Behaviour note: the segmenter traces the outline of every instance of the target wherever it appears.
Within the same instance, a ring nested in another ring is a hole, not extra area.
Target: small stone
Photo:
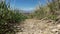
[[[55,33],[59,32],[58,31],[58,29],[54,29],[50,32]]]

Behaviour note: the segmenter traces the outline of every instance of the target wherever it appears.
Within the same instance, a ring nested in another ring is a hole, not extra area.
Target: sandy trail
[[[26,19],[23,24],[20,25],[23,31],[24,32],[19,32],[16,34],[59,34],[60,32],[60,24],[56,25],[54,24],[55,22],[51,20],[42,20],[30,19]]]

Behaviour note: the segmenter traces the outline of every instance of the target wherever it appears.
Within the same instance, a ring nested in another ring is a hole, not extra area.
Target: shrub
[[[9,10],[8,7],[5,2],[1,2],[0,5],[0,34],[15,34],[17,30],[17,24],[18,24],[22,21],[26,19],[27,17],[23,15],[17,11],[17,12],[12,11],[14,10]]]
[[[60,1],[59,3],[60,0],[53,0],[49,1],[51,0],[45,0],[49,2],[45,4],[47,5],[42,6],[44,5],[42,4],[40,4],[40,7],[39,5],[35,11],[34,16],[35,17],[38,19],[42,19],[46,17],[50,19],[55,20],[58,18],[56,17],[60,15],[60,11],[59,13],[60,9],[59,11],[60,7]]]
[[[47,16],[47,11],[44,10],[44,7],[40,7],[40,9],[36,10],[34,14],[37,19],[41,19]]]
[[[58,15],[51,15],[47,16],[49,19],[56,20],[57,16]]]

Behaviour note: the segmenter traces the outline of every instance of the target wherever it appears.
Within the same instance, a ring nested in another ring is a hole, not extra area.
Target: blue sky
[[[14,6],[19,9],[26,10],[32,10],[38,5],[39,1],[40,0],[11,0],[11,7],[15,7]],[[45,0],[41,0],[41,3],[44,4],[45,4]],[[14,3],[14,1],[15,1],[15,2]]]

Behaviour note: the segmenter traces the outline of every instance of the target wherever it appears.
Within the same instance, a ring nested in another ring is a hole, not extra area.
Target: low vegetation
[[[59,9],[60,5],[60,1],[59,3],[60,0],[50,0],[52,1],[48,0],[45,2],[47,2],[45,6],[44,5],[40,3],[42,5],[37,6],[40,8],[37,9],[36,7],[35,13],[34,11],[33,17],[37,19],[42,19],[46,17],[49,19],[56,20],[59,15],[60,15],[60,7]]]
[[[10,5],[7,5],[5,1],[3,3],[3,0],[0,4],[0,34],[15,34],[17,31],[17,26],[16,25],[20,23],[22,21],[26,19],[27,17],[23,15],[17,11],[12,10],[10,9]]]
[[[46,6],[40,5],[41,6],[37,6],[40,8],[33,11],[36,11],[28,15],[26,15],[21,13],[17,10],[13,10],[10,8],[10,4],[7,5],[5,1],[0,2],[0,34],[15,34],[16,33],[18,29],[17,25],[23,21],[28,18],[31,18],[42,19],[46,17],[49,19],[56,21],[58,16],[59,16],[60,16],[60,0],[50,0],[52,1],[47,0],[48,3],[46,3]],[[20,28],[20,30],[21,30],[21,29]],[[59,18],[60,18],[60,17],[59,17]]]

